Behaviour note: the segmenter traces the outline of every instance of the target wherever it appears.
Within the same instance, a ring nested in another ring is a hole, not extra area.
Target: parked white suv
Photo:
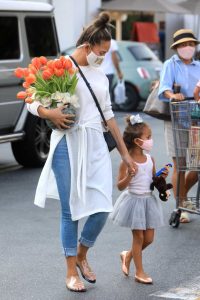
[[[30,62],[32,57],[43,56],[50,58],[58,56],[60,52],[53,13],[53,7],[49,4],[45,3],[18,1],[0,0],[0,143],[11,142],[13,153],[17,161],[24,166],[31,167],[38,167],[43,165],[47,157],[49,149],[49,139],[51,131],[47,126],[44,120],[38,118],[28,113],[24,102],[16,99],[17,92],[22,89],[21,84],[21,80],[15,77],[13,71],[18,67],[26,67]]]

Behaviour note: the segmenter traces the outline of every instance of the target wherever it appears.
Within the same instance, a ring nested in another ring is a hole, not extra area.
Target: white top
[[[64,135],[65,135],[68,147],[71,171],[70,207],[73,220],[77,220],[83,217],[99,212],[112,212],[112,169],[109,151],[104,139],[100,115],[93,99],[81,76],[78,74],[79,80],[77,86],[77,96],[79,97],[80,107],[77,111],[78,120],[74,126],[70,129],[61,131],[59,130],[53,130],[50,143],[50,151],[46,162],[41,174],[37,188],[35,198],[35,204],[41,207],[45,206],[46,197],[59,199],[55,178],[51,168],[53,155],[55,148]],[[101,70],[90,66],[80,67],[95,93],[105,116],[106,120],[110,119],[114,116],[111,107],[108,85],[108,80]],[[29,111],[38,116],[37,110],[39,103],[35,102],[27,105]]]
[[[129,184],[128,190],[136,194],[142,194],[151,192],[150,187],[151,182],[152,184],[153,168],[153,162],[151,156],[148,154],[146,154],[146,162],[142,163],[136,163],[138,167],[138,170],[136,174],[131,180]]]
[[[109,50],[106,54],[104,59],[101,65],[102,70],[103,70],[106,75],[113,74],[115,73],[115,69],[112,59],[112,52],[116,51],[118,50],[118,46],[116,41],[112,39],[111,41],[111,45]]]

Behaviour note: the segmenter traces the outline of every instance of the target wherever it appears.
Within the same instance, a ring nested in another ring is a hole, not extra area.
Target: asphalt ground
[[[153,285],[144,285],[136,283],[133,279],[134,269],[132,264],[129,278],[124,277],[121,271],[119,255],[121,251],[129,248],[131,244],[131,234],[129,229],[115,226],[109,219],[104,229],[98,239],[94,248],[90,250],[89,261],[97,276],[97,281],[95,285],[86,283],[87,293],[81,294],[72,293],[66,290],[65,283],[65,266],[59,236],[59,219],[60,213],[59,202],[55,200],[48,200],[46,208],[42,209],[33,205],[34,193],[41,169],[25,169],[16,164],[11,152],[9,144],[0,145],[0,300],[74,300],[78,299],[85,300],[131,300],[182,299],[191,300],[200,298],[200,243],[199,239],[200,215],[191,215],[191,223],[181,225],[176,230],[168,225],[168,219],[175,206],[173,196],[167,203],[162,203],[164,214],[165,226],[158,229],[156,233],[155,242],[144,251],[143,258],[145,269],[152,277],[154,281]],[[172,161],[166,156],[163,129],[163,122],[144,115],[145,120],[151,125],[155,145],[151,155],[156,159],[157,170]],[[113,203],[119,194],[115,184],[120,158],[116,150],[112,152],[114,188]],[[116,119],[122,130],[124,126],[124,113],[116,113]],[[84,220],[80,220],[79,230],[81,230]]]

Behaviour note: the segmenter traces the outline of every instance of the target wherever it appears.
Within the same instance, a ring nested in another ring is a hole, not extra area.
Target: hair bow
[[[143,119],[141,118],[139,114],[135,115],[131,115],[130,117],[130,121],[131,125],[133,125],[139,123],[143,123]]]

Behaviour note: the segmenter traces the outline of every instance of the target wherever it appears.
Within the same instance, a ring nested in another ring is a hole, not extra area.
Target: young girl
[[[127,167],[122,161],[119,169],[118,182],[117,186],[120,191],[125,190],[120,196],[115,204],[114,209],[111,215],[112,220],[118,225],[131,228],[133,238],[132,249],[128,251],[123,251],[120,255],[122,262],[122,270],[125,275],[128,276],[130,263],[133,257],[136,271],[135,276],[135,280],[141,283],[148,284],[152,284],[152,278],[144,272],[142,261],[142,251],[153,242],[154,234],[154,229],[164,224],[163,222],[161,206],[150,189],[150,185],[152,181],[152,177],[155,173],[155,166],[153,158],[148,154],[146,154],[142,151],[146,150],[147,152],[151,150],[153,145],[153,141],[151,137],[151,128],[145,123],[143,121],[139,115],[126,117],[128,125],[125,129],[123,136],[126,145],[132,158],[136,163],[138,167],[137,173],[128,171]],[[165,173],[163,176],[167,176],[167,169]]]

